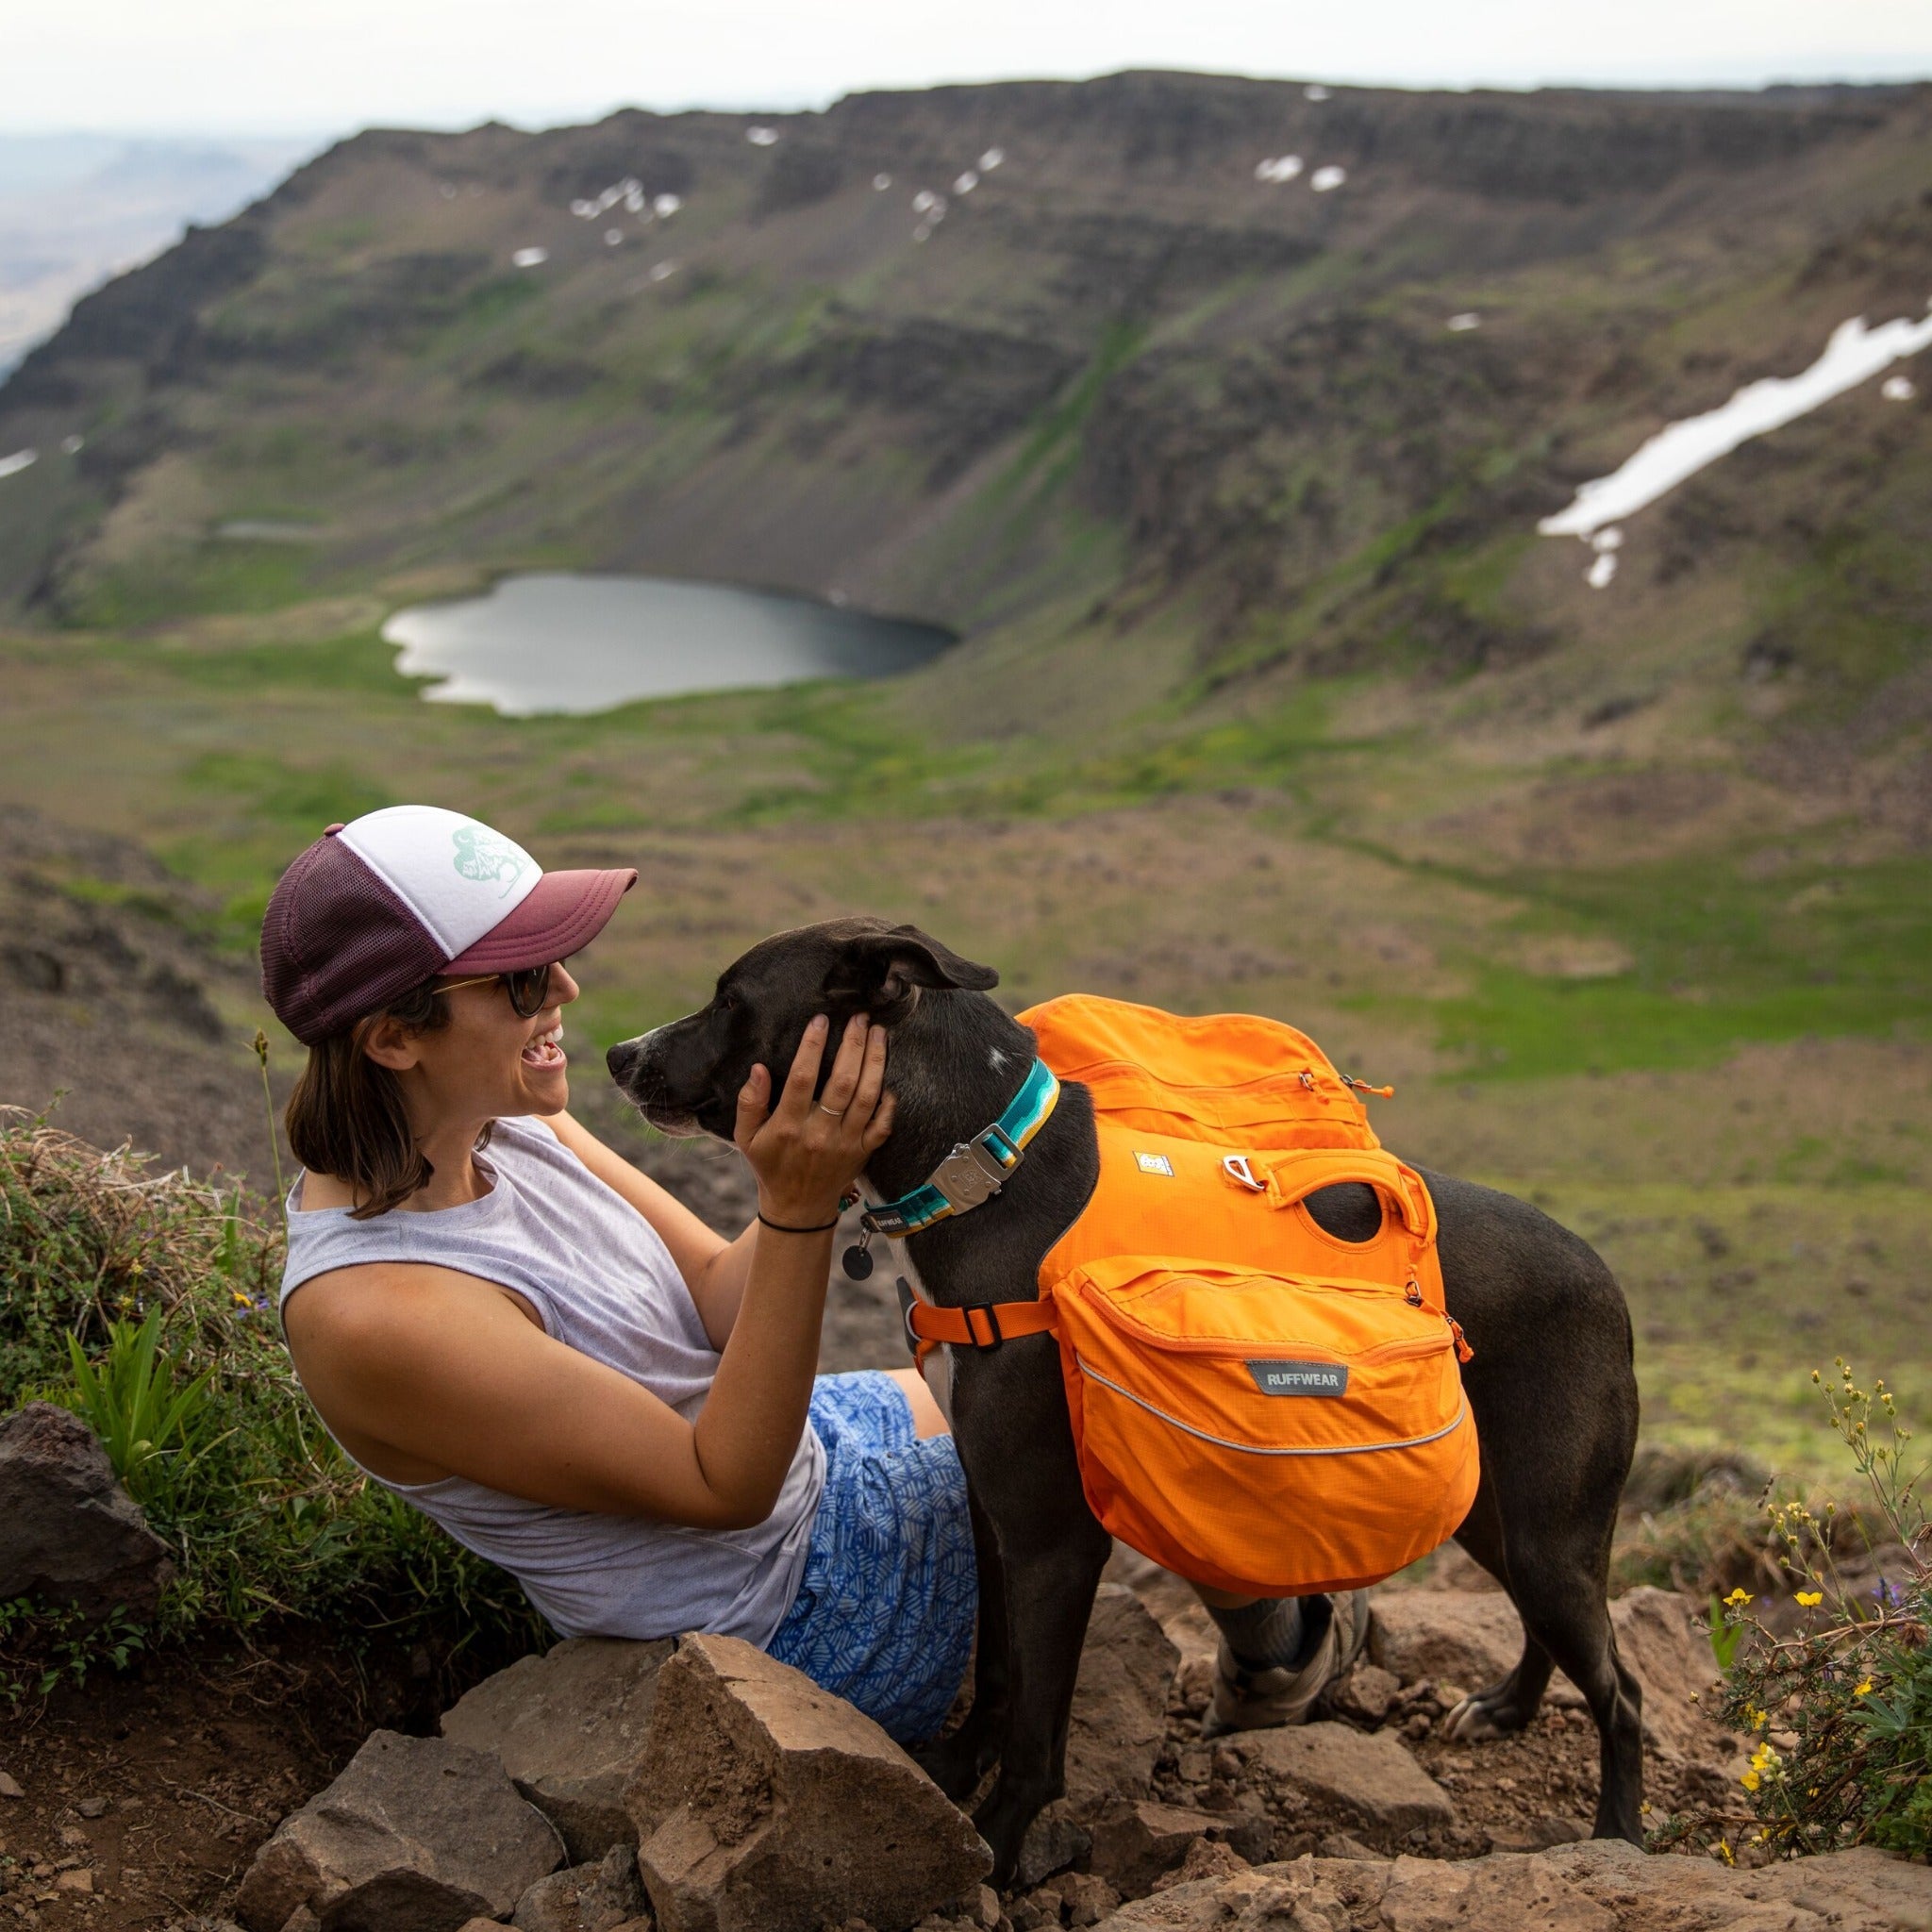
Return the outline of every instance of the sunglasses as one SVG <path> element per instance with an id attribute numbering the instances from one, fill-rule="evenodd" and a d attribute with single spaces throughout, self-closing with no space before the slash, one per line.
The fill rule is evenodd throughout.
<path id="1" fill-rule="evenodd" d="M 459 980 L 433 989 L 438 995 L 472 986 L 498 982 L 504 987 L 513 1010 L 519 1018 L 533 1019 L 548 1003 L 551 977 L 554 968 L 551 963 L 539 966 Z"/>

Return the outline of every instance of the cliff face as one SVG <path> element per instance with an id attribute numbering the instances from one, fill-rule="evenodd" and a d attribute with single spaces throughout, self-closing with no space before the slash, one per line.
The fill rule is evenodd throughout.
<path id="1" fill-rule="evenodd" d="M 1781 91 L 1756 96 L 1407 94 L 1134 73 L 1086 84 L 1026 84 L 856 96 L 817 116 L 617 115 L 594 126 L 527 135 L 492 125 L 451 137 L 378 130 L 339 144 L 256 207 L 86 299 L 0 391 L 0 451 L 32 445 L 49 458 L 1 486 L 0 605 L 31 621 L 120 625 L 392 581 L 425 565 L 559 563 L 737 578 L 841 595 L 983 631 L 1071 600 L 1125 630 L 1184 599 L 1200 668 L 1223 681 L 1280 662 L 1357 666 L 1395 649 L 1450 671 L 1542 650 L 1594 610 L 1576 569 L 1535 579 L 1534 523 L 1672 417 L 1716 406 L 1742 379 L 1803 368 L 1847 314 L 1920 313 L 1932 288 L 1932 89 Z M 1927 462 L 1919 409 L 1865 421 L 1813 475 L 1761 487 L 1743 457 L 1684 499 L 1707 505 L 1690 568 L 1744 572 L 1769 549 L 1794 560 L 1789 520 L 1824 505 L 1854 543 Z M 301 525 L 299 546 L 221 536 L 232 522 Z"/>

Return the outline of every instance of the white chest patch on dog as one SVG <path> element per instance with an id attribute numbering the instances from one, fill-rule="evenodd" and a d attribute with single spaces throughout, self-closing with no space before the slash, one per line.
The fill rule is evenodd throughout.
<path id="1" fill-rule="evenodd" d="M 1173 1177 L 1174 1171 L 1170 1158 L 1165 1155 L 1137 1151 L 1134 1156 L 1139 1171 L 1143 1174 Z"/>

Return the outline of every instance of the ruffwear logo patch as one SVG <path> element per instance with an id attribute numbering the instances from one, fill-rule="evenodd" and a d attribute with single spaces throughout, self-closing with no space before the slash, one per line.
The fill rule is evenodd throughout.
<path id="1" fill-rule="evenodd" d="M 1341 1397 L 1346 1393 L 1349 1373 L 1346 1365 L 1308 1360 L 1273 1359 L 1250 1359 L 1246 1363 L 1260 1393 L 1270 1396 L 1307 1396 Z"/>
<path id="2" fill-rule="evenodd" d="M 1134 1156 L 1138 1169 L 1143 1174 L 1173 1177 L 1174 1171 L 1169 1158 L 1162 1154 L 1141 1152 L 1137 1151 Z"/>
<path id="3" fill-rule="evenodd" d="M 507 896 L 532 861 L 519 846 L 487 827 L 468 824 L 452 833 L 455 851 L 454 869 L 460 877 L 479 882 L 502 884 L 499 897 Z"/>

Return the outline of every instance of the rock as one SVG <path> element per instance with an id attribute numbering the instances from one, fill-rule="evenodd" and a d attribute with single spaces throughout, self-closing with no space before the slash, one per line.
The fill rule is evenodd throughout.
<path id="1" fill-rule="evenodd" d="M 296 1907 L 281 1928 L 281 1932 L 320 1932 L 320 1919 L 305 1905 Z M 472 1920 L 467 1922 L 466 1925 L 494 1924 L 494 1921 Z"/>
<path id="2" fill-rule="evenodd" d="M 521 1932 L 608 1932 L 646 1916 L 650 1907 L 639 1878 L 636 1854 L 628 1845 L 613 1846 L 600 1861 L 571 1867 L 540 1879 L 519 1899 L 511 1923 Z"/>
<path id="3" fill-rule="evenodd" d="M 1720 1678 L 1703 1618 L 1684 1594 L 1641 1586 L 1613 1602 L 1610 1607 L 1620 1657 L 1637 1675 L 1643 1689 L 1642 1714 L 1646 1734 L 1662 1751 L 1681 1757 L 1712 1757 L 1723 1763 L 1740 1754 L 1740 1741 L 1690 1702 L 1693 1693 L 1709 1693 Z"/>
<path id="4" fill-rule="evenodd" d="M 109 1800 L 100 1796 L 88 1796 L 78 1800 L 75 1809 L 83 1819 L 96 1820 L 104 1816 L 109 1807 Z"/>
<path id="5" fill-rule="evenodd" d="M 1523 1652 L 1523 1630 L 1514 1607 L 1504 1594 L 1405 1590 L 1378 1591 L 1374 1599 L 1368 1651 L 1370 1660 L 1407 1685 L 1430 1677 L 1480 1688 L 1500 1680 L 1514 1668 Z"/>
<path id="6" fill-rule="evenodd" d="M 557 1825 L 574 1863 L 593 1862 L 617 1844 L 635 1844 L 635 1828 L 624 1804 L 624 1792 L 642 1758 L 659 1670 L 674 1649 L 673 1643 L 583 1638 L 562 1641 L 542 1656 L 525 1657 L 473 1688 L 441 1719 L 441 1735 L 470 1748 L 493 1752 L 520 1791 Z"/>
<path id="7" fill-rule="evenodd" d="M 1410 1830 L 1452 1824 L 1456 1816 L 1450 1798 L 1389 1732 L 1365 1733 L 1342 1724 L 1324 1721 L 1293 1727 L 1236 1734 L 1234 1746 L 1251 1766 L 1257 1765 L 1275 1782 L 1326 1809 L 1338 1811 L 1371 1840 L 1392 1840 Z"/>
<path id="8" fill-rule="evenodd" d="M 1152 1889 L 1157 1891 L 1184 1884 L 1233 1875 L 1248 1868 L 1248 1862 L 1226 1844 L 1198 1838 L 1191 1841 L 1179 1866 L 1157 1879 Z"/>
<path id="9" fill-rule="evenodd" d="M 1341 1868 L 1306 1857 L 1289 1863 L 1259 1867 L 1226 1877 L 1211 1877 L 1175 1885 L 1124 1907 L 1108 1924 L 1107 1932 L 1330 1932 L 1352 1924 L 1348 1902 L 1360 1887 L 1339 1888 L 1326 1874 Z M 1379 1872 L 1371 1895 L 1379 1890 Z"/>
<path id="10" fill-rule="evenodd" d="M 94 1888 L 93 1874 L 84 1867 L 60 1872 L 57 1874 L 53 1882 L 56 1890 L 61 1891 L 92 1893 Z"/>
<path id="11" fill-rule="evenodd" d="M 1062 1874 L 1055 1883 L 1063 1903 L 1065 1923 L 1075 1928 L 1095 1925 L 1112 1914 L 1121 1903 L 1121 1896 L 1105 1878 L 1093 1874 L 1070 1873 Z"/>
<path id="12" fill-rule="evenodd" d="M 1374 1663 L 1361 1660 L 1331 1696 L 1336 1709 L 1374 1728 L 1383 1722 L 1401 1685 L 1399 1678 L 1392 1673 Z"/>
<path id="13" fill-rule="evenodd" d="M 1932 1869 L 1865 1847 L 1750 1869 L 1729 1869 L 1705 1857 L 1646 1857 L 1620 1840 L 1592 1840 L 1543 1853 L 1537 1860 L 1613 1914 L 1625 1932 L 1893 1932 L 1932 1923 Z"/>
<path id="14" fill-rule="evenodd" d="M 641 1765 L 625 1794 L 640 1837 L 639 1866 L 661 1932 L 813 1932 L 823 1923 L 861 1917 L 881 1932 L 899 1932 L 986 1876 L 991 1856 L 968 1821 L 884 1731 L 852 1707 L 740 1639 L 690 1635 L 658 1674 L 656 1709 Z"/>
<path id="15" fill-rule="evenodd" d="M 0 1799 L 20 1800 L 25 1798 L 25 1791 L 18 1782 L 8 1774 L 0 1770 Z"/>
<path id="16" fill-rule="evenodd" d="M 255 1857 L 237 1896 L 237 1913 L 248 1932 L 278 1932 L 299 1905 L 318 1914 L 324 1932 L 452 1932 L 470 1918 L 506 1919 L 529 1887 L 558 1865 L 562 1852 L 553 1826 L 518 1793 L 493 1757 L 441 1739 L 415 1739 L 378 1729 L 337 1779 L 282 1824 Z"/>
<path id="17" fill-rule="evenodd" d="M 1037 1816 L 1025 1833 L 1016 1863 L 1014 1888 L 1018 1890 L 1027 1890 L 1091 1853 L 1093 1839 L 1090 1829 L 1072 1819 L 1063 1801 L 1056 1801 Z"/>
<path id="18" fill-rule="evenodd" d="M 1381 1862 L 1384 1856 L 1353 1836 L 1345 1833 L 1330 1833 L 1320 1840 L 1319 1850 L 1322 1857 L 1344 1860 Z"/>
<path id="19" fill-rule="evenodd" d="M 1193 1847 L 1213 1838 L 1224 1840 L 1230 1816 L 1147 1800 L 1119 1800 L 1095 1811 L 1091 1818 L 1091 1869 L 1108 1878 L 1124 1897 L 1137 1897 L 1149 1890 L 1158 1879 L 1183 1862 Z"/>
<path id="20" fill-rule="evenodd" d="M 1391 1932 L 1488 1932 L 1491 1927 L 1535 1928 L 1535 1932 L 1618 1932 L 1617 1917 L 1571 1886 L 1538 1857 L 1505 1854 L 1464 1862 L 1403 1857 L 1394 1860 L 1379 1901 L 1380 1923 Z"/>
<path id="21" fill-rule="evenodd" d="M 1109 1799 L 1150 1796 L 1154 1761 L 1164 1738 L 1168 1698 L 1180 1655 L 1175 1646 L 1133 1591 L 1119 1584 L 1103 1584 L 1097 1591 L 1087 1632 L 1071 1710 L 1065 1780 L 1066 1799 L 1074 1817 Z"/>
<path id="22" fill-rule="evenodd" d="M 36 1401 L 0 1418 L 0 1520 L 8 1528 L 0 1546 L 0 1602 L 31 1594 L 74 1607 L 92 1621 L 122 1606 L 138 1622 L 151 1617 L 175 1569 L 166 1544 L 148 1528 L 138 1507 L 121 1485 L 102 1444 L 76 1416 L 57 1405 Z"/>

